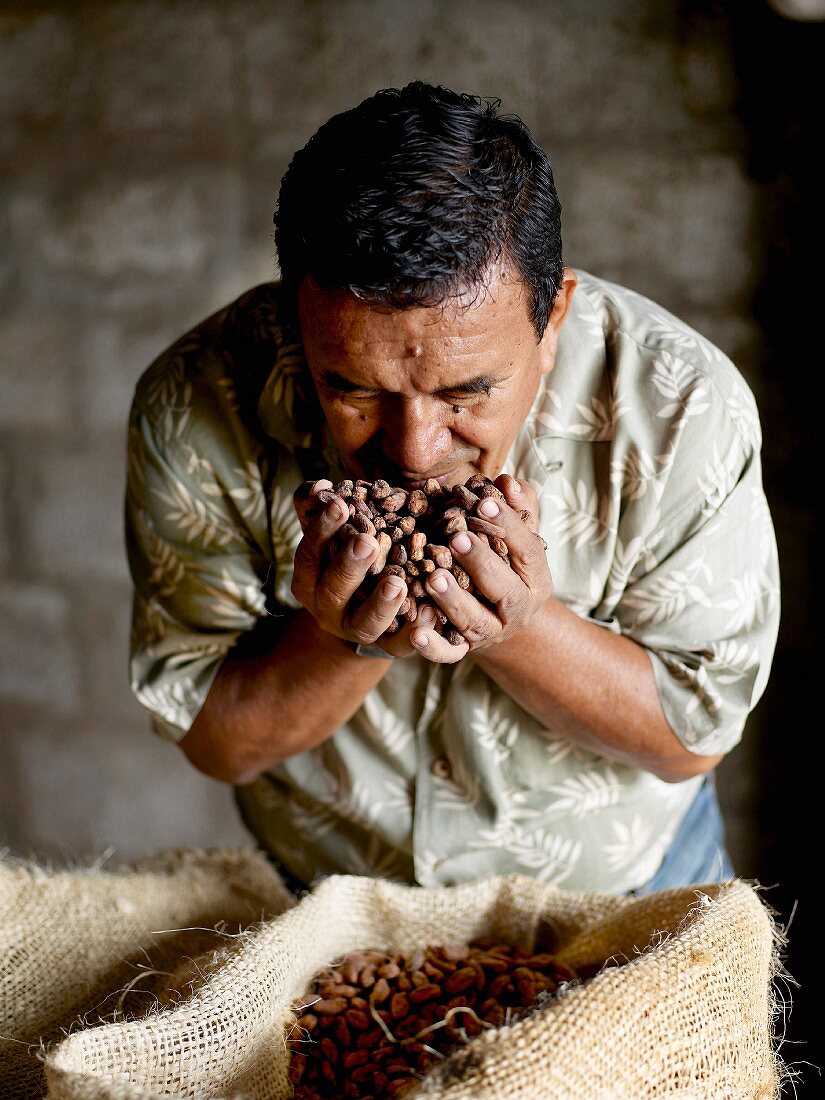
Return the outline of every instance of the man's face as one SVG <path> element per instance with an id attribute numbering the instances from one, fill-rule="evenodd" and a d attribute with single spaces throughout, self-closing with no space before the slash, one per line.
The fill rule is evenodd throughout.
<path id="1" fill-rule="evenodd" d="M 374 480 L 380 477 L 409 489 L 433 476 L 449 487 L 477 473 L 496 478 L 535 398 L 541 374 L 553 369 L 558 337 L 577 279 L 568 268 L 544 337 L 538 345 L 529 313 L 529 298 L 509 267 L 493 270 L 485 288 L 466 299 L 435 306 L 401 310 L 364 303 L 347 291 L 325 292 L 308 276 L 298 294 L 299 318 L 306 357 L 329 428 L 350 477 Z"/>

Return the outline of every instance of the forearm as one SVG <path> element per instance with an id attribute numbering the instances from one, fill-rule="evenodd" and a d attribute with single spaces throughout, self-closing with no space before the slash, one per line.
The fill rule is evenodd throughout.
<path id="1" fill-rule="evenodd" d="M 202 772 L 220 780 L 237 784 L 251 782 L 262 771 L 285 758 L 310 749 L 327 739 L 356 712 L 368 693 L 388 671 L 389 661 L 358 656 L 340 639 L 322 630 L 308 612 L 303 609 L 286 625 L 271 650 L 254 658 L 233 652 L 225 659 L 203 706 L 180 745 L 189 760 Z"/>
<path id="2" fill-rule="evenodd" d="M 497 645 L 473 652 L 473 660 L 531 715 L 549 729 L 560 732 L 584 748 L 624 764 L 643 768 L 672 783 L 709 771 L 722 757 L 697 755 L 684 748 L 664 717 L 655 684 L 651 663 L 643 647 L 633 641 L 582 619 L 553 597 L 542 606 L 525 629 Z"/>

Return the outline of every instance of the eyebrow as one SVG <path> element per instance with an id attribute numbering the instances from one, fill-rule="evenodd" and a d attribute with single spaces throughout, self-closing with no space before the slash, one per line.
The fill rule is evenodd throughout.
<path id="1" fill-rule="evenodd" d="M 491 376 L 482 374 L 474 377 L 466 381 L 445 387 L 434 392 L 435 394 L 446 393 L 489 394 L 496 380 Z M 367 387 L 353 382 L 335 371 L 325 371 L 322 375 L 323 382 L 331 388 L 344 392 L 355 392 L 361 390 L 367 392 L 377 392 Z"/>

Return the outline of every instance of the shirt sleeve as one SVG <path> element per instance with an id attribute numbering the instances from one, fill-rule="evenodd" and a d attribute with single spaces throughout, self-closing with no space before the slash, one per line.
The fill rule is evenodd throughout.
<path id="1" fill-rule="evenodd" d="M 656 526 L 637 542 L 638 560 L 613 612 L 622 632 L 646 648 L 652 664 L 656 686 L 667 721 L 685 747 L 698 754 L 726 753 L 740 740 L 746 719 L 765 688 L 776 641 L 779 617 L 779 580 L 775 536 L 761 480 L 758 421 L 752 405 L 752 432 L 744 435 L 732 421 L 726 406 L 722 403 L 694 418 L 684 428 L 668 478 L 673 499 L 680 502 L 674 511 L 662 510 Z M 633 536 L 628 533 L 625 550 Z"/>
<path id="2" fill-rule="evenodd" d="M 272 565 L 243 514 L 263 507 L 263 496 L 254 462 L 214 462 L 156 424 L 136 399 L 130 416 L 125 517 L 127 548 L 134 589 L 130 658 L 130 685 L 136 699 L 150 711 L 156 732 L 177 741 L 187 732 L 203 703 L 223 660 L 242 634 L 251 631 L 267 612 L 265 591 Z"/>

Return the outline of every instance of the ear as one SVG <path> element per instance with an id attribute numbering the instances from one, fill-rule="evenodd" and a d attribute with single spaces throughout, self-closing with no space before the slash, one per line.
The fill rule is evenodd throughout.
<path id="1" fill-rule="evenodd" d="M 542 373 L 549 373 L 555 365 L 559 334 L 563 323 L 567 315 L 572 298 L 579 279 L 571 268 L 564 268 L 561 285 L 557 293 L 548 323 L 539 345 Z"/>

